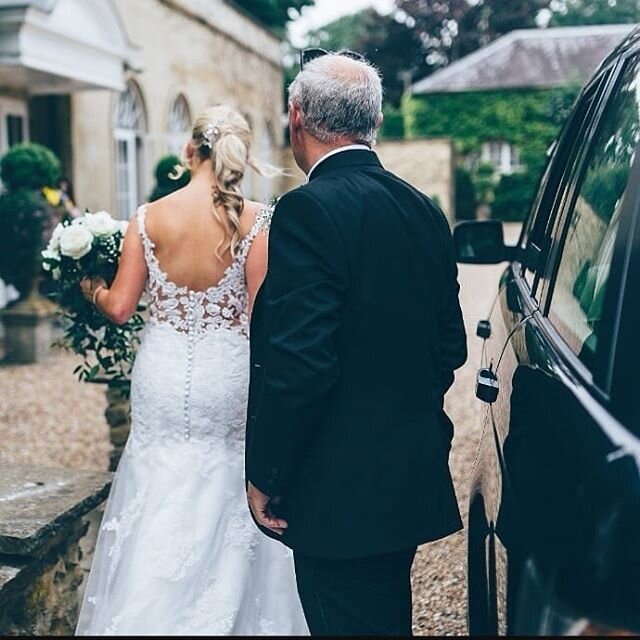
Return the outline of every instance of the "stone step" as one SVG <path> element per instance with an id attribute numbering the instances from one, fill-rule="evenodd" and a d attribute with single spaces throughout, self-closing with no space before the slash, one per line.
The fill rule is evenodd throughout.
<path id="1" fill-rule="evenodd" d="M 101 519 L 99 508 L 106 498 L 111 484 L 112 474 L 26 466 L 5 466 L 0 471 L 0 635 L 72 635 L 75 629 L 79 609 Z"/>
<path id="2" fill-rule="evenodd" d="M 15 555 L 41 556 L 47 553 L 58 534 L 69 523 L 82 517 L 104 501 L 109 493 L 112 474 L 51 468 L 16 466 L 4 466 L 0 471 L 0 554 Z"/>

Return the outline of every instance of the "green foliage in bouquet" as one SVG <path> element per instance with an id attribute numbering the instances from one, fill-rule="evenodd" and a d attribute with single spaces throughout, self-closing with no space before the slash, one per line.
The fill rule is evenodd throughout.
<path id="1" fill-rule="evenodd" d="M 126 224 L 114 220 L 104 211 L 58 225 L 46 250 L 42 252 L 43 268 L 50 278 L 51 298 L 61 305 L 63 318 L 64 334 L 58 345 L 82 356 L 84 361 L 74 371 L 81 381 L 107 381 L 113 386 L 121 386 L 126 393 L 137 348 L 140 341 L 139 334 L 144 325 L 143 317 L 138 312 L 127 322 L 121 325 L 113 323 L 100 313 L 97 308 L 83 297 L 79 284 L 84 277 L 101 277 L 110 285 L 114 280 L 118 265 Z"/>
<path id="2" fill-rule="evenodd" d="M 37 258 L 39 253 L 46 241 L 45 237 L 50 228 L 52 210 L 42 193 L 42 188 L 55 184 L 59 178 L 60 168 L 59 162 L 53 153 L 41 145 L 27 143 L 14 146 L 0 159 L 0 173 L 5 189 L 0 198 L 0 278 L 16 287 L 22 299 L 30 292 L 39 269 Z"/>
<path id="3" fill-rule="evenodd" d="M 23 143 L 12 147 L 5 155 L 0 162 L 0 169 L 2 180 L 8 191 L 16 191 L 20 189 L 39 190 L 45 187 L 55 187 L 60 179 L 60 162 L 52 151 L 41 145 L 34 143 Z"/>
<path id="4" fill-rule="evenodd" d="M 180 159 L 174 155 L 162 157 L 156 166 L 155 172 L 156 184 L 152 192 L 149 197 L 149 202 L 155 201 L 187 185 L 190 180 L 190 172 L 186 171 L 178 178 L 174 178 L 176 165 L 180 165 Z"/>

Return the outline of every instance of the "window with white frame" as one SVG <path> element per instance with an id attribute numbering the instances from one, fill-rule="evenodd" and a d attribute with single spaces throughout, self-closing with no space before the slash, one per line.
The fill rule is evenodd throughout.
<path id="1" fill-rule="evenodd" d="M 5 153 L 12 146 L 28 140 L 28 109 L 25 101 L 13 98 L 0 97 L 0 155 Z"/>
<path id="2" fill-rule="evenodd" d="M 116 144 L 116 175 L 118 216 L 122 219 L 126 219 L 132 216 L 141 202 L 146 185 L 146 119 L 142 97 L 138 88 L 135 84 L 130 82 L 124 92 L 119 96 L 114 119 L 114 136 Z"/>
<path id="3" fill-rule="evenodd" d="M 168 149 L 170 153 L 180 156 L 186 143 L 191 135 L 191 116 L 188 103 L 184 95 L 180 94 L 173 102 L 169 111 L 168 128 Z"/>
<path id="4" fill-rule="evenodd" d="M 500 174 L 505 175 L 513 173 L 522 168 L 521 165 L 519 149 L 506 141 L 496 140 L 485 142 L 482 147 L 481 154 L 481 161 L 492 164 Z"/>

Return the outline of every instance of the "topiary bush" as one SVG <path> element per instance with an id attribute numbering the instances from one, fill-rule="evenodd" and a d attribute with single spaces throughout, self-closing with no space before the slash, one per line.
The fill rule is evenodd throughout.
<path id="1" fill-rule="evenodd" d="M 39 260 L 40 252 L 46 244 L 51 228 L 52 210 L 42 192 L 43 188 L 56 186 L 60 176 L 60 163 L 54 154 L 47 148 L 37 144 L 26 143 L 12 147 L 0 161 L 0 173 L 5 189 L 0 198 L 0 278 L 12 285 L 19 291 L 21 299 L 30 293 L 36 276 L 39 271 Z"/>
<path id="2" fill-rule="evenodd" d="M 57 187 L 61 172 L 60 162 L 52 151 L 39 144 L 33 143 L 24 143 L 13 146 L 5 155 L 0 162 L 0 173 L 7 191 L 12 192 L 22 189 L 39 190 L 45 187 Z"/>
<path id="3" fill-rule="evenodd" d="M 3 194 L 0 198 L 0 277 L 6 282 L 13 285 L 20 294 L 20 299 L 24 298 L 31 290 L 35 276 L 38 272 L 40 252 L 47 242 L 45 237 L 51 214 L 50 208 L 42 194 L 35 190 L 21 189 L 15 192 Z"/>
<path id="4" fill-rule="evenodd" d="M 174 155 L 169 155 L 160 159 L 156 166 L 155 171 L 156 184 L 149 197 L 150 202 L 157 200 L 187 185 L 190 180 L 190 173 L 187 169 L 178 179 L 171 177 L 175 172 L 175 167 L 181 164 L 180 159 Z"/>

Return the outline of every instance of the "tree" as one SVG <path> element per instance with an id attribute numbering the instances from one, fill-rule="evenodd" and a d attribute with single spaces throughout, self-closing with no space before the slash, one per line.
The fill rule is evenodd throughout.
<path id="1" fill-rule="evenodd" d="M 476 3 L 469 0 L 397 0 L 398 9 L 405 15 L 407 24 L 415 29 L 420 39 L 422 56 L 421 75 L 427 75 L 436 69 L 464 56 L 515 29 L 522 28 L 533 28 L 537 26 L 536 20 L 541 10 L 548 8 L 551 0 L 480 0 Z"/>
<path id="2" fill-rule="evenodd" d="M 287 22 L 294 19 L 299 16 L 301 9 L 306 6 L 311 6 L 315 4 L 315 0 L 234 0 L 235 4 L 261 22 L 266 26 L 273 29 L 279 33 L 283 33 Z"/>
<path id="3" fill-rule="evenodd" d="M 636 0 L 555 0 L 551 7 L 553 12 L 550 24 L 554 26 L 567 26 L 580 25 L 634 23 L 640 21 L 640 2 Z"/>
<path id="4" fill-rule="evenodd" d="M 405 73 L 412 71 L 420 61 L 420 42 L 415 31 L 405 23 L 397 20 L 394 15 L 381 15 L 372 7 L 351 15 L 344 16 L 308 34 L 309 46 L 318 46 L 331 50 L 350 49 L 360 52 L 380 70 L 383 78 L 386 102 L 395 106 L 399 105 L 407 80 Z"/>

